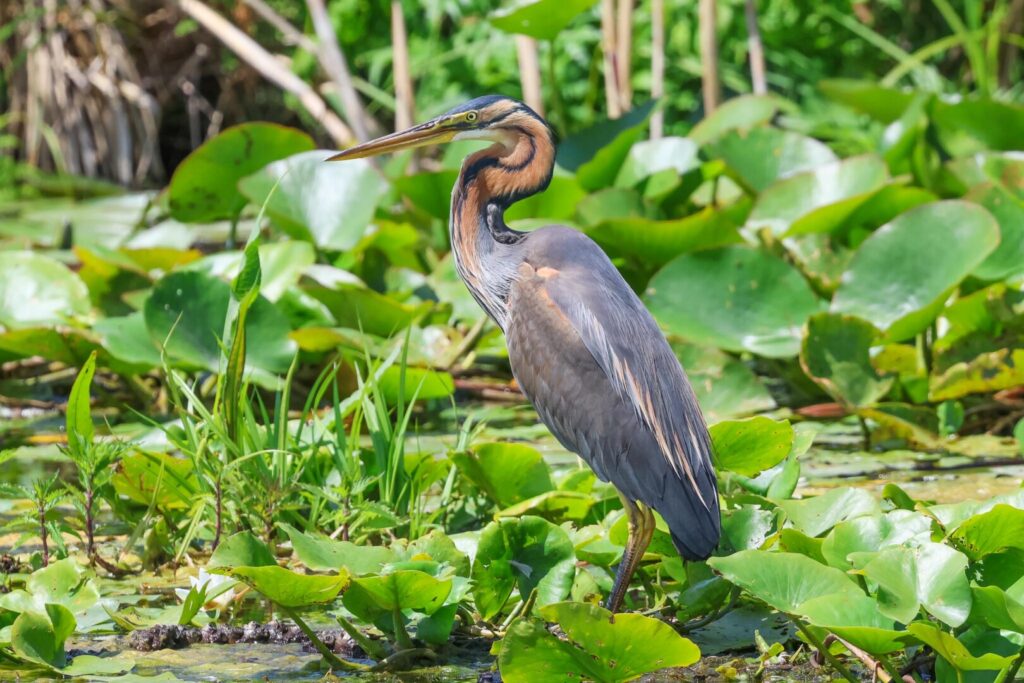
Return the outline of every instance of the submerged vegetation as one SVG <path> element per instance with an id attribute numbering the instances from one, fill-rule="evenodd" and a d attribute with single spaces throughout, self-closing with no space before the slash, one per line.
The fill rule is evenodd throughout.
<path id="1" fill-rule="evenodd" d="M 272 122 L 229 126 L 189 153 L 160 191 L 129 191 L 97 181 L 2 163 L 13 182 L 0 192 L 0 552 L 0 678 L 73 677 L 121 681 L 352 676 L 418 671 L 435 680 L 475 680 L 498 668 L 504 681 L 627 681 L 671 667 L 723 678 L 826 675 L 854 679 L 1012 682 L 1024 664 L 1024 488 L 1024 109 L 1001 79 L 1000 45 L 1020 45 L 1020 36 L 1001 33 L 1008 3 L 990 20 L 935 2 L 954 34 L 908 55 L 881 83 L 842 79 L 777 87 L 800 102 L 769 94 L 736 96 L 692 125 L 676 118 L 690 103 L 677 94 L 596 122 L 573 87 L 554 119 L 564 134 L 548 192 L 515 204 L 506 215 L 514 229 L 561 222 L 583 231 L 604 248 L 668 335 L 710 423 L 722 501 L 722 541 L 708 562 L 682 562 L 661 520 L 626 599 L 627 615 L 602 610 L 626 541 L 627 523 L 616 491 L 556 444 L 522 398 L 510 374 L 503 339 L 456 277 L 447 239 L 448 195 L 470 143 L 453 144 L 440 159 L 402 155 L 382 163 L 331 164 L 309 133 Z M 126 652 L 126 643 L 220 648 L 270 640 L 309 648 L 265 649 L 277 661 L 248 669 L 230 662 L 202 671 L 170 652 Z M 536 32 L 538 40 L 586 29 L 574 17 L 592 2 L 539 19 L 553 4 L 540 0 L 495 13 L 491 31 Z M 836 60 L 888 42 L 837 11 L 831 20 L 857 37 L 828 55 Z M 928 61 L 956 46 L 965 49 L 971 92 L 951 98 L 958 75 Z M 652 117 L 667 115 L 672 136 L 649 137 Z"/>

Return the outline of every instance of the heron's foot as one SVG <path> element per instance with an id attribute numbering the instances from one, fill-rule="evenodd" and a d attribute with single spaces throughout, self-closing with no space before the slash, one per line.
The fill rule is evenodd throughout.
<path id="1" fill-rule="evenodd" d="M 605 603 L 605 608 L 614 614 L 619 611 L 633 574 L 650 542 L 655 528 L 653 511 L 645 505 L 631 501 L 620 493 L 626 511 L 629 517 L 629 534 L 627 544 L 621 561 L 617 569 L 616 576 L 612 591 Z"/>

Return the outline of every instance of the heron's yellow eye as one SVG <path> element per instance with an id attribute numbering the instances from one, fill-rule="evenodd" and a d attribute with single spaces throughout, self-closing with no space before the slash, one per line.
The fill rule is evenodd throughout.
<path id="1" fill-rule="evenodd" d="M 476 121 L 478 117 L 478 113 L 470 111 L 466 115 L 466 120 L 470 122 Z"/>

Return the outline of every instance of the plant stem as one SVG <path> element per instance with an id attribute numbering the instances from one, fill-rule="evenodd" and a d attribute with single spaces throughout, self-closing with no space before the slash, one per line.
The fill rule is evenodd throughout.
<path id="1" fill-rule="evenodd" d="M 393 610 L 393 617 L 395 637 L 399 650 L 406 650 L 415 648 L 411 639 L 405 628 L 404 619 L 400 608 L 397 605 Z"/>
<path id="2" fill-rule="evenodd" d="M 296 623 L 296 624 L 308 638 L 332 669 L 344 671 L 363 671 L 370 670 L 368 666 L 340 659 L 317 637 L 315 633 L 301 618 L 294 609 L 278 605 L 285 614 Z"/>
<path id="3" fill-rule="evenodd" d="M 44 567 L 48 566 L 49 562 L 48 536 L 46 527 L 45 516 L 45 510 L 41 505 L 38 510 L 40 527 L 40 536 L 42 548 L 42 562 Z"/>
<path id="4" fill-rule="evenodd" d="M 370 639 L 364 634 L 353 624 L 343 616 L 339 614 L 335 618 L 344 631 L 373 659 L 381 660 L 386 657 L 384 649 L 380 644 Z"/>
<path id="5" fill-rule="evenodd" d="M 87 553 L 90 563 L 94 562 L 95 549 L 94 546 L 94 526 L 93 511 L 94 493 L 90 485 L 85 492 L 85 521 L 87 540 Z"/>
<path id="6" fill-rule="evenodd" d="M 787 615 L 807 640 L 810 643 L 817 649 L 833 668 L 848 681 L 851 683 L 859 683 L 859 679 L 852 674 L 828 649 L 819 638 L 818 638 L 796 618 L 791 615 Z"/>
<path id="7" fill-rule="evenodd" d="M 212 546 L 212 550 L 216 550 L 219 544 L 222 532 L 222 484 L 219 478 L 215 486 L 215 535 Z"/>

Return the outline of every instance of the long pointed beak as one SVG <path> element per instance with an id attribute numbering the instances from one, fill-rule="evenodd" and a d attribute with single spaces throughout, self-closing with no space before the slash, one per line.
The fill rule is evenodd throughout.
<path id="1" fill-rule="evenodd" d="M 452 128 L 443 126 L 436 119 L 409 129 L 384 136 L 348 149 L 327 159 L 327 161 L 336 161 L 363 158 L 450 141 L 458 131 Z"/>

